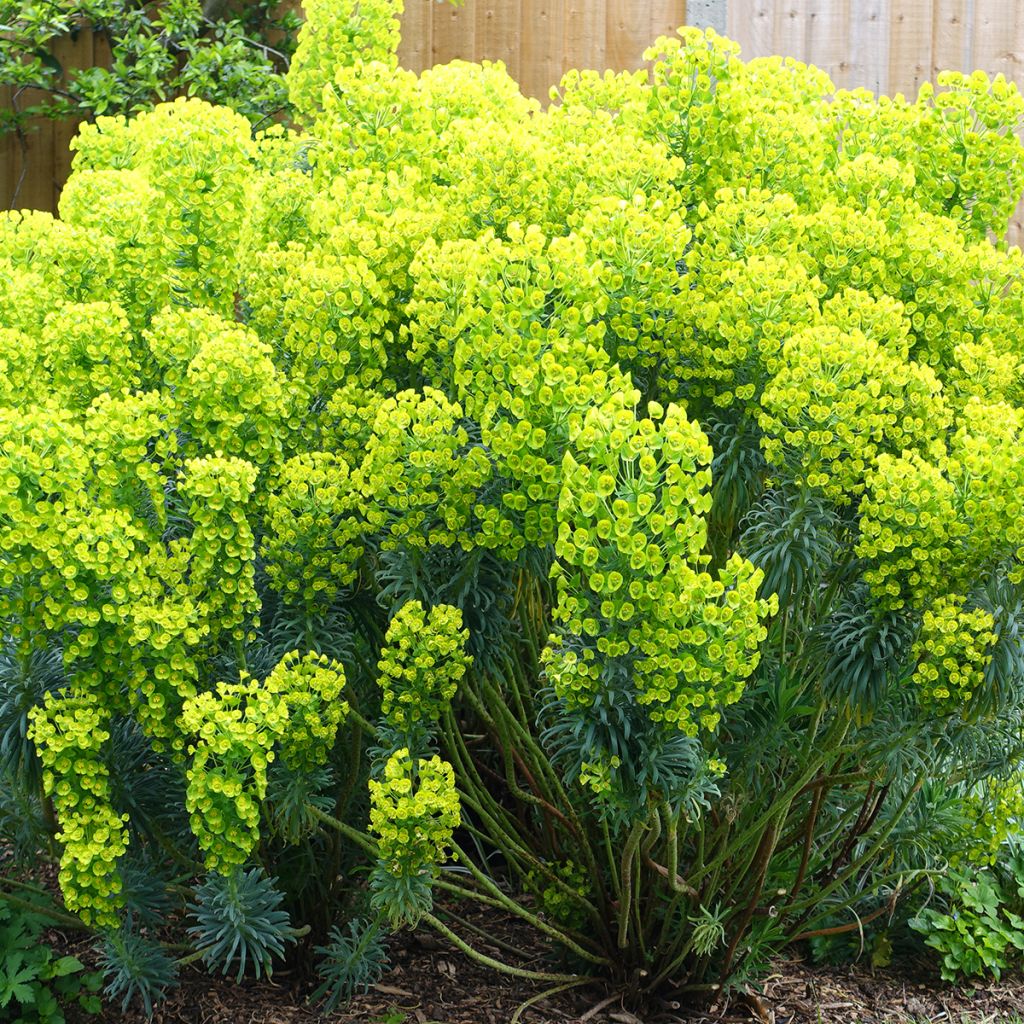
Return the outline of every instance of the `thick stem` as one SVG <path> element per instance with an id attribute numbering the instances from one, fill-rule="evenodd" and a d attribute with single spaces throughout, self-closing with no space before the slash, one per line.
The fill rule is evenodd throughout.
<path id="1" fill-rule="evenodd" d="M 325 812 L 311 804 L 307 802 L 305 811 L 324 824 L 333 828 L 352 841 L 367 853 L 374 857 L 378 856 L 378 849 L 376 843 L 363 833 L 344 822 Z"/>
<path id="2" fill-rule="evenodd" d="M 766 830 L 762 837 L 754 864 L 754 884 L 751 896 L 741 915 L 726 953 L 721 973 L 722 980 L 727 977 L 731 968 L 739 942 L 745 934 L 763 890 L 778 834 L 778 826 L 773 823 Z"/>
<path id="3" fill-rule="evenodd" d="M 510 976 L 531 981 L 543 981 L 561 984 L 583 984 L 593 979 L 584 976 L 533 971 L 508 965 L 477 951 L 457 935 L 442 922 L 431 913 L 423 914 L 422 920 L 429 925 L 471 959 L 484 966 Z"/>
<path id="4" fill-rule="evenodd" d="M 621 892 L 618 921 L 618 934 L 617 943 L 620 950 L 628 947 L 628 929 L 633 905 L 633 882 L 634 862 L 639 845 L 646 827 L 646 822 L 640 821 L 635 824 L 624 846 L 620 864 Z"/>
<path id="5" fill-rule="evenodd" d="M 587 961 L 602 966 L 611 966 L 611 961 L 584 948 L 575 941 L 563 930 L 558 929 L 531 912 L 501 891 L 499 887 L 480 870 L 469 856 L 457 843 L 453 842 L 452 847 L 460 862 L 468 869 L 475 880 L 507 910 L 526 921 L 545 934 L 559 942 Z"/>

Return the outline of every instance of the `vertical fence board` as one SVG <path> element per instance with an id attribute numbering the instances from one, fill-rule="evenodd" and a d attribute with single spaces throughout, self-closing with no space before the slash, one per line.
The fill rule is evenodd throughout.
<path id="1" fill-rule="evenodd" d="M 774 29 L 774 0 L 752 0 L 748 4 L 729 3 L 727 15 L 727 35 L 740 44 L 742 58 L 747 59 L 759 56 L 766 56 L 775 52 Z"/>
<path id="2" fill-rule="evenodd" d="M 433 26 L 433 16 L 436 5 L 435 0 L 406 0 L 405 9 L 401 24 L 401 39 L 398 51 L 399 60 L 402 66 L 417 70 L 424 69 L 432 64 Z"/>
<path id="3" fill-rule="evenodd" d="M 847 31 L 849 10 L 847 0 L 809 0 L 803 61 L 817 65 L 826 71 L 839 88 L 846 84 L 840 81 L 847 73 L 848 38 Z"/>
<path id="4" fill-rule="evenodd" d="M 18 144 L 13 134 L 5 133 L 0 139 L 0 185 L 3 209 L 10 209 L 14 202 L 16 179 L 15 169 L 18 158 Z M 11 90 L 3 87 L 0 91 L 0 103 L 9 108 L 11 100 Z"/>
<path id="5" fill-rule="evenodd" d="M 933 22 L 932 67 L 932 80 L 941 71 L 946 70 L 971 71 L 973 27 L 972 22 L 973 14 L 969 0 L 935 0 Z"/>
<path id="6" fill-rule="evenodd" d="M 54 206 L 53 184 L 55 168 L 54 139 L 54 121 L 46 119 L 39 119 L 28 124 L 21 139 L 13 138 L 10 151 L 13 158 L 11 168 L 12 189 L 7 205 L 12 208 L 19 208 L 52 211 Z M 19 107 L 23 108 L 45 101 L 46 95 L 36 90 L 26 90 L 18 100 Z"/>
<path id="7" fill-rule="evenodd" d="M 773 47 L 768 54 L 757 54 L 757 56 L 766 56 L 772 53 L 807 61 L 807 55 L 805 50 L 809 1 L 805 0 L 780 0 L 775 4 Z"/>
<path id="8" fill-rule="evenodd" d="M 521 28 L 519 62 L 520 72 L 519 83 L 524 94 L 546 100 L 550 86 L 557 83 L 561 76 L 563 68 L 567 4 L 562 0 L 522 0 L 521 11 Z"/>
<path id="9" fill-rule="evenodd" d="M 643 43 L 645 48 L 662 36 L 674 36 L 679 28 L 687 24 L 687 5 L 685 0 L 667 0 L 663 3 L 655 3 L 651 5 L 651 16 L 647 42 Z"/>
<path id="10" fill-rule="evenodd" d="M 616 69 L 635 69 L 641 65 L 643 52 L 654 40 L 649 37 L 650 25 L 649 10 L 629 0 L 606 0 L 607 57 L 609 66 Z"/>
<path id="11" fill-rule="evenodd" d="M 475 49 L 476 29 L 475 4 L 469 3 L 461 7 L 433 4 L 432 21 L 432 39 L 430 64 L 446 63 L 456 59 L 472 61 L 476 55 Z M 423 69 L 418 67 L 411 69 L 418 71 Z"/>
<path id="12" fill-rule="evenodd" d="M 889 0 L 852 0 L 850 7 L 849 26 L 849 56 L 841 87 L 847 89 L 866 88 L 877 95 L 889 91 Z"/>
<path id="13" fill-rule="evenodd" d="M 519 70 L 518 62 L 522 43 L 521 34 L 522 6 L 520 0 L 480 0 L 476 4 L 476 23 L 475 60 L 502 61 L 518 81 Z"/>
<path id="14" fill-rule="evenodd" d="M 71 170 L 71 157 L 70 142 L 77 133 L 80 122 L 77 118 L 53 122 L 53 155 L 49 178 L 51 208 L 56 211 L 61 190 Z M 92 30 L 83 30 L 74 38 L 67 37 L 55 41 L 52 47 L 53 54 L 65 70 L 65 78 L 72 69 L 87 67 L 94 61 L 95 47 Z"/>
<path id="15" fill-rule="evenodd" d="M 893 0 L 890 22 L 889 82 L 888 89 L 889 93 L 902 93 L 911 101 L 915 99 L 920 85 L 931 78 L 932 64 L 932 27 L 933 3 L 929 0 Z"/>
<path id="16" fill-rule="evenodd" d="M 608 66 L 607 55 L 607 19 L 603 4 L 585 0 L 570 0 L 566 8 L 565 21 L 564 46 L 560 62 L 560 74 L 574 66 L 582 70 L 595 70 L 602 71 Z"/>
<path id="17" fill-rule="evenodd" d="M 973 34 L 974 46 L 973 58 L 976 64 L 990 74 L 1003 73 L 1008 78 L 1021 82 L 1021 52 L 1018 34 L 1021 17 L 1018 3 L 976 3 Z"/>

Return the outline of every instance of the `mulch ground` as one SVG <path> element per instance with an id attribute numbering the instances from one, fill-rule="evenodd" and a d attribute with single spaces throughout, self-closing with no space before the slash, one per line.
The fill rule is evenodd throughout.
<path id="1" fill-rule="evenodd" d="M 340 1012 L 324 1016 L 305 1003 L 297 978 L 279 970 L 271 981 L 235 983 L 190 968 L 182 974 L 180 987 L 156 1010 L 154 1024 L 419 1024 L 539 1024 L 840 1024 L 1008 1024 L 1024 1012 L 1024 978 L 1017 977 L 971 989 L 944 985 L 921 963 L 879 971 L 856 965 L 842 968 L 813 966 L 796 960 L 779 961 L 757 994 L 723 1000 L 701 1012 L 688 1011 L 671 1001 L 641 1015 L 631 1012 L 619 997 L 596 988 L 557 993 L 523 1006 L 545 990 L 483 969 L 428 931 L 397 936 L 391 943 L 391 971 L 375 987 Z M 514 921 L 496 921 L 489 916 L 476 922 L 487 926 L 488 933 L 529 952 L 521 966 L 543 968 L 547 949 Z M 103 1024 L 142 1024 L 142 1013 L 104 1011 Z M 507 960 L 508 954 L 479 942 L 481 950 Z"/>

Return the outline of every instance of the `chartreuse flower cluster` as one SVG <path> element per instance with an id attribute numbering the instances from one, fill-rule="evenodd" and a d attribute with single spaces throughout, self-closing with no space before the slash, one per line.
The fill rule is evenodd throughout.
<path id="1" fill-rule="evenodd" d="M 323 105 L 324 71 L 342 61 L 371 60 L 389 60 L 395 67 L 400 25 L 398 17 L 402 8 L 390 0 L 372 0 L 354 5 L 339 4 L 336 0 L 313 0 L 306 12 L 309 27 L 302 33 L 288 80 L 290 102 L 306 119 Z"/>
<path id="2" fill-rule="evenodd" d="M 460 609 L 441 604 L 426 611 L 419 601 L 409 601 L 399 609 L 389 625 L 381 658 L 378 664 L 378 680 L 382 690 L 381 712 L 390 727 L 401 733 L 415 735 L 420 728 L 429 728 L 438 721 L 453 698 L 471 660 L 463 649 L 469 634 L 462 626 L 462 615 Z"/>
<path id="3" fill-rule="evenodd" d="M 854 500 L 864 489 L 864 474 L 886 448 L 893 454 L 923 449 L 924 454 L 942 452 L 941 437 L 951 418 L 941 398 L 941 384 L 930 368 L 892 356 L 879 343 L 858 332 L 847 333 L 832 325 L 799 330 L 782 345 L 782 364 L 762 394 L 759 425 L 764 433 L 762 448 L 769 464 L 791 463 L 786 474 L 840 504 Z"/>
<path id="4" fill-rule="evenodd" d="M 238 684 L 219 683 L 215 691 L 205 691 L 186 703 L 181 718 L 181 727 L 194 736 L 187 750 L 191 759 L 187 772 L 186 808 L 207 869 L 229 875 L 234 867 L 244 864 L 259 839 L 260 804 L 266 792 L 268 766 L 275 756 L 274 749 L 287 723 L 286 705 L 258 681 L 243 677 Z"/>
<path id="5" fill-rule="evenodd" d="M 1018 832 L 1024 817 L 1024 783 L 1020 771 L 1015 771 L 1006 777 L 991 777 L 977 787 L 964 801 L 964 808 L 971 822 L 971 842 L 958 860 L 965 860 L 972 864 L 989 866 L 997 863 L 1001 852 L 1007 839 Z"/>
<path id="6" fill-rule="evenodd" d="M 478 493 L 493 473 L 491 463 L 482 445 L 470 445 L 460 405 L 448 401 L 442 393 L 426 387 L 422 392 L 404 391 L 379 403 L 363 461 L 353 475 L 353 486 L 366 505 L 365 517 L 369 531 L 383 535 L 382 546 L 386 549 L 405 545 L 416 548 L 459 545 L 468 552 L 474 545 L 473 527 Z"/>
<path id="7" fill-rule="evenodd" d="M 776 609 L 776 601 L 757 597 L 763 573 L 736 556 L 713 576 L 705 570 L 707 529 L 711 450 L 703 433 L 674 404 L 666 410 L 651 405 L 649 418 L 638 420 L 626 409 L 610 413 L 596 408 L 588 414 L 564 464 L 556 546 L 558 594 L 554 617 L 559 629 L 545 655 L 554 690 L 571 705 L 586 706 L 597 700 L 606 667 L 622 660 L 630 666 L 638 702 L 649 707 L 650 717 L 691 735 L 716 728 L 722 709 L 740 699 L 745 680 L 756 667 L 765 631 L 762 620 Z M 582 657 L 566 640 L 577 637 L 585 644 Z"/>
<path id="8" fill-rule="evenodd" d="M 95 928 L 116 924 L 122 887 L 117 862 L 128 846 L 127 817 L 117 814 L 110 804 L 110 781 L 102 750 L 109 737 L 109 717 L 87 697 L 52 698 L 30 712 L 30 736 L 42 755 L 44 792 L 52 799 L 60 829 L 57 837 L 63 848 L 59 880 L 67 907 Z"/>
<path id="9" fill-rule="evenodd" d="M 207 868 L 225 875 L 245 863 L 260 837 L 260 805 L 266 794 L 268 768 L 279 752 L 290 769 L 306 772 L 320 766 L 333 746 L 337 730 L 348 714 L 348 704 L 339 698 L 345 684 L 344 667 L 320 655 L 289 652 L 263 683 L 244 675 L 238 683 L 219 683 L 214 691 L 203 692 L 186 702 L 181 716 L 181 728 L 193 737 L 188 748 L 186 807 Z"/>
<path id="10" fill-rule="evenodd" d="M 265 681 L 265 688 L 278 695 L 288 714 L 288 724 L 281 740 L 281 754 L 288 767 L 298 771 L 309 771 L 323 764 L 332 750 L 337 732 L 348 716 L 350 707 L 341 697 L 346 681 L 343 665 L 323 655 L 312 653 L 303 656 L 293 650 L 285 656 Z"/>
<path id="11" fill-rule="evenodd" d="M 352 583 L 357 575 L 357 563 L 363 549 L 361 542 L 364 526 L 356 511 L 356 501 L 347 463 L 331 452 L 317 452 L 296 455 L 283 465 L 273 490 L 267 498 L 267 528 L 262 551 L 270 583 L 287 603 L 304 607 L 311 612 L 329 607 L 342 588 Z"/>
<path id="12" fill-rule="evenodd" d="M 389 885 L 379 887 L 385 911 L 396 923 L 408 914 L 407 908 L 386 898 L 395 883 L 429 881 L 446 859 L 453 834 L 461 822 L 460 805 L 452 766 L 437 756 L 413 759 L 408 749 L 403 748 L 392 754 L 385 765 L 381 779 L 370 779 L 370 829 L 377 840 L 379 864 L 389 877 Z"/>
<path id="13" fill-rule="evenodd" d="M 258 468 L 242 459 L 218 457 L 188 460 L 181 482 L 183 496 L 190 501 L 189 513 L 195 525 L 191 541 L 190 584 L 192 595 L 201 608 L 211 637 L 223 633 L 240 642 L 250 635 L 258 604 L 254 581 L 254 539 L 246 514 L 246 506 L 253 492 Z"/>
<path id="14" fill-rule="evenodd" d="M 859 557 L 867 559 L 869 566 L 864 575 L 878 601 L 884 606 L 900 610 L 910 602 L 919 607 L 943 594 L 952 574 L 960 566 L 959 543 L 965 529 L 956 514 L 954 486 L 939 468 L 913 452 L 898 456 L 881 453 L 867 474 L 865 495 L 861 502 L 861 531 L 856 550 Z"/>
<path id="15" fill-rule="evenodd" d="M 272 361 L 272 349 L 250 330 L 231 328 L 206 335 L 189 362 L 183 379 L 176 389 L 175 397 L 182 410 L 181 426 L 189 439 L 188 454 L 214 451 L 248 461 L 260 467 L 280 460 L 287 435 L 291 400 L 285 379 Z"/>
<path id="16" fill-rule="evenodd" d="M 380 380 L 387 362 L 385 329 L 386 321 L 385 295 L 367 260 L 357 253 L 309 252 L 298 241 L 283 248 L 274 243 L 256 256 L 245 286 L 252 324 L 277 352 L 277 361 L 300 389 L 311 393 L 311 397 L 326 393 L 347 381 L 369 388 Z"/>
<path id="17" fill-rule="evenodd" d="M 997 638 L 993 631 L 994 621 L 991 614 L 981 609 L 965 610 L 962 600 L 953 595 L 943 595 L 924 613 L 921 633 L 912 651 L 918 661 L 911 681 L 921 688 L 922 700 L 941 704 L 944 700 L 966 705 L 983 685 L 988 650 Z"/>

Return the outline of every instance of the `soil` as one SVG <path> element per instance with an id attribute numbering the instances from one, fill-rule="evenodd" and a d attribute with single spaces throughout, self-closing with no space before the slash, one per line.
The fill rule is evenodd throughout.
<path id="1" fill-rule="evenodd" d="M 326 1016 L 305 1004 L 296 977 L 280 971 L 269 981 L 236 983 L 189 968 L 181 977 L 181 986 L 155 1011 L 154 1024 L 426 1024 L 661 1024 L 920 1024 L 1024 1024 L 1024 976 L 972 988 L 943 984 L 926 963 L 905 963 L 896 968 L 874 971 L 867 966 L 819 967 L 797 960 L 780 960 L 755 993 L 723 999 L 701 1012 L 688 1012 L 671 1001 L 641 1016 L 630 1012 L 618 995 L 595 987 L 544 995 L 544 988 L 502 976 L 473 962 L 431 932 L 419 931 L 392 939 L 390 971 L 379 983 L 341 1011 Z M 496 921 L 489 916 L 474 923 L 486 923 L 488 934 L 529 952 L 519 966 L 541 967 L 547 951 L 514 921 Z M 103 1024 L 143 1024 L 141 1012 L 107 1009 L 102 1016 Z M 508 960 L 508 954 L 481 941 L 476 944 L 484 952 Z"/>

